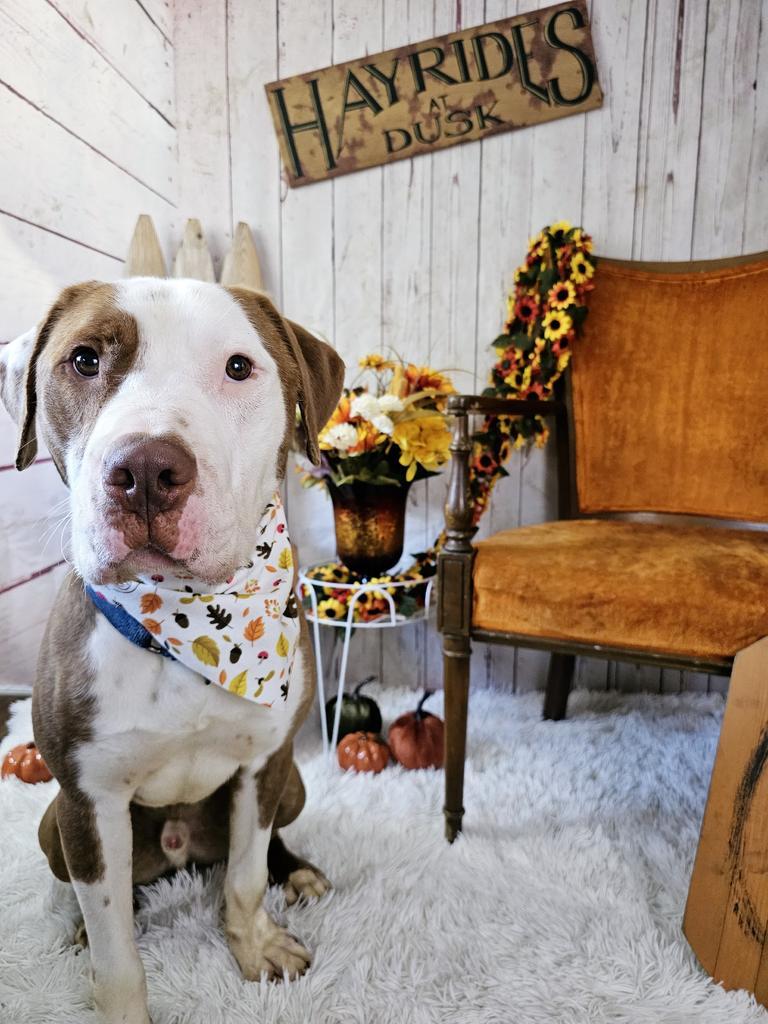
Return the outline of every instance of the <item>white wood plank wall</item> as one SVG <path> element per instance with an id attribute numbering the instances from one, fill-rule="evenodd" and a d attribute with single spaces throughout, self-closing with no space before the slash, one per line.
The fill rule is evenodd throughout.
<path id="1" fill-rule="evenodd" d="M 547 222 L 565 217 L 585 226 L 604 255 L 650 259 L 707 258 L 768 249 L 768 0 L 591 0 L 592 30 L 606 105 L 594 112 L 291 191 L 282 182 L 277 147 L 262 87 L 268 81 L 545 5 L 531 0 L 239 0 L 100 0 L 0 0 L 0 81 L 9 75 L 0 116 L 12 126 L 0 186 L 0 264 L 3 274 L 0 340 L 34 320 L 58 283 L 88 275 L 117 276 L 136 212 L 152 213 L 166 248 L 176 212 L 201 219 L 218 267 L 239 219 L 254 228 L 267 286 L 286 313 L 331 339 L 351 367 L 365 351 L 386 347 L 455 372 L 460 388 L 482 388 L 492 357 L 488 344 L 499 330 L 511 276 L 532 234 Z M 352 674 L 376 671 L 386 679 L 440 685 L 439 645 L 425 626 L 354 639 Z M 514 461 L 481 528 L 485 532 L 554 515 L 552 451 Z M 0 541 L 0 579 L 40 563 L 33 520 L 41 515 L 39 494 L 0 472 L 3 535 Z M 581 685 L 633 689 L 723 688 L 722 680 L 582 660 L 577 674 Z M 477 648 L 473 683 L 520 691 L 542 685 L 547 660 L 537 652 Z M 293 530 L 306 560 L 333 554 L 330 505 L 321 494 L 302 491 L 292 478 L 288 496 Z M 35 582 L 35 617 L 0 603 L 0 649 L 16 673 L 27 672 L 51 585 Z M 444 485 L 440 479 L 412 488 L 407 544 L 416 551 L 440 529 Z M 11 458 L 11 434 L 6 424 L 0 430 L 3 463 Z M 57 83 L 73 63 L 80 75 Z M 58 498 L 54 484 L 41 506 Z"/>
<path id="2" fill-rule="evenodd" d="M 178 156 L 176 147 L 173 21 L 168 2 L 157 0 L 0 0 L 0 123 L 3 141 L 0 156 L 0 342 L 6 342 L 37 322 L 62 285 L 90 278 L 114 279 L 121 276 L 128 242 L 138 213 L 150 213 L 167 248 L 176 218 Z M 0 686 L 31 683 L 41 633 L 63 569 L 48 570 L 62 559 L 59 524 L 65 490 L 45 453 L 21 476 L 12 469 L 17 430 L 0 409 Z"/>

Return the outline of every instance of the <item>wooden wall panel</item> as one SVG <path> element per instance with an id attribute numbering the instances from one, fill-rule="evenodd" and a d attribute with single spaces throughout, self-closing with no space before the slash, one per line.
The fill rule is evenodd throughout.
<path id="1" fill-rule="evenodd" d="M 163 117 L 172 124 L 175 117 L 175 89 L 172 45 L 161 28 L 148 14 L 148 9 L 136 0 L 108 4 L 90 2 L 86 0 L 49 0 L 54 9 L 78 33 Z"/>
<path id="2" fill-rule="evenodd" d="M 40 111 L 115 164 L 166 198 L 174 197 L 176 165 L 174 127 L 102 57 L 89 41 L 46 0 L 4 0 L 0 7 L 0 61 L 2 81 Z"/>

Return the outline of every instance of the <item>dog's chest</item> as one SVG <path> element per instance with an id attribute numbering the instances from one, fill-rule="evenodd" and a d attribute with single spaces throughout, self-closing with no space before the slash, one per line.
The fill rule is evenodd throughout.
<path id="1" fill-rule="evenodd" d="M 92 725 L 92 739 L 84 745 L 79 757 L 82 780 L 88 790 L 129 791 L 132 800 L 152 806 L 164 806 L 176 803 L 194 803 L 211 794 L 242 766 L 256 771 L 287 737 L 303 683 L 302 652 L 297 652 L 288 700 L 267 708 L 242 699 L 205 682 L 181 664 L 135 647 L 99 617 L 89 645 L 91 660 L 96 670 L 94 682 L 96 709 Z"/>

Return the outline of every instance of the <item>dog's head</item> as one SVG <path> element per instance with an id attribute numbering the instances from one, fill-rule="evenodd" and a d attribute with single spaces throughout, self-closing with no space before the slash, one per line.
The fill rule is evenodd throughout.
<path id="1" fill-rule="evenodd" d="M 296 433 L 298 406 L 308 457 L 319 461 L 317 436 L 338 401 L 345 367 L 332 348 L 281 316 L 267 297 L 255 292 L 194 281 L 135 278 L 115 284 L 88 282 L 65 289 L 38 328 L 4 347 L 0 361 L 0 394 L 21 429 L 16 467 L 23 470 L 36 458 L 38 430 L 71 494 L 73 563 L 82 577 L 96 583 L 117 582 L 150 573 L 183 571 L 211 585 L 225 581 L 252 553 L 261 512 L 285 471 L 287 453 Z"/>

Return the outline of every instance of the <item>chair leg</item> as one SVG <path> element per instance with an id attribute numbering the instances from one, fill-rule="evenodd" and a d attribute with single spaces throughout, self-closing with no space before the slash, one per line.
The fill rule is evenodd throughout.
<path id="1" fill-rule="evenodd" d="M 550 657 L 545 696 L 543 718 L 551 720 L 562 720 L 566 715 L 568 698 L 571 690 L 575 665 L 575 659 L 573 655 L 553 653 Z"/>
<path id="2" fill-rule="evenodd" d="M 445 719 L 445 834 L 448 841 L 453 842 L 461 830 L 464 811 L 463 804 L 463 791 L 469 684 L 470 680 L 470 647 L 469 638 L 443 635 Z"/>

